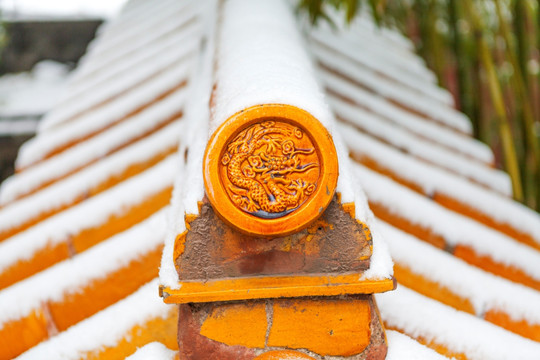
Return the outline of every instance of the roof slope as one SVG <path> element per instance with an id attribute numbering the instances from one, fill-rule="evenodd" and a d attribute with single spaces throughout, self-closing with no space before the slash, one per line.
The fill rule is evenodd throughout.
<path id="1" fill-rule="evenodd" d="M 18 172 L 0 187 L 0 358 L 120 358 L 175 357 L 169 349 L 176 350 L 177 310 L 158 297 L 158 262 L 165 241 L 185 225 L 180 213 L 195 214 L 204 193 L 201 165 L 209 129 L 217 124 L 207 124 L 211 115 L 223 120 L 245 105 L 257 100 L 257 86 L 246 96 L 246 84 L 234 84 L 234 57 L 250 39 L 250 35 L 231 26 L 225 35 L 239 41 L 216 55 L 214 34 L 219 13 L 215 1 L 131 0 L 118 17 L 103 25 L 71 79 L 65 99 L 43 119 L 37 136 L 24 145 L 17 161 Z M 273 19 L 277 26 L 285 26 L 285 16 L 303 27 L 303 36 L 272 44 L 275 60 L 286 63 L 293 52 L 307 52 L 306 65 L 287 77 L 305 83 L 313 74 L 322 90 L 316 108 L 331 129 L 340 153 L 341 175 L 338 186 L 345 201 L 356 201 L 356 218 L 367 221 L 376 240 L 375 253 L 384 258 L 387 246 L 394 261 L 394 274 L 399 283 L 397 291 L 376 296 L 388 333 L 389 359 L 407 358 L 432 359 L 455 356 L 459 358 L 540 359 L 540 215 L 512 200 L 509 176 L 493 167 L 494 157 L 490 149 L 472 138 L 470 121 L 454 108 L 451 94 L 437 86 L 435 77 L 413 51 L 412 43 L 394 30 L 378 29 L 366 15 L 360 15 L 347 27 L 338 13 L 332 14 L 337 30 L 323 23 L 313 29 L 286 13 Z M 208 105 L 216 78 L 221 84 L 217 112 L 212 114 Z M 174 265 L 163 262 L 161 281 L 177 281 Z M 214 55 L 230 61 L 221 74 L 213 75 Z M 311 94 L 288 94 L 300 104 Z M 368 275 L 376 277 L 388 271 L 375 269 Z M 164 254 L 172 253 L 171 243 L 166 243 Z M 286 74 L 274 73 L 274 80 Z M 287 43 L 290 51 L 280 52 Z"/>

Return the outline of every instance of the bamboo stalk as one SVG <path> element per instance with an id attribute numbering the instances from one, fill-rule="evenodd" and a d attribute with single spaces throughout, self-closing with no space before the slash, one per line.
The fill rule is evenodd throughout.
<path id="1" fill-rule="evenodd" d="M 515 68 L 515 72 L 520 72 L 526 84 L 528 79 L 526 75 L 527 63 L 527 42 L 525 37 L 527 32 L 527 21 L 526 12 L 524 6 L 525 0 L 514 0 L 514 19 L 518 19 L 520 20 L 515 22 L 515 30 L 517 42 L 517 61 L 519 61 L 519 67 Z M 496 6 L 500 7 L 499 0 L 497 0 L 498 5 Z"/>
<path id="2" fill-rule="evenodd" d="M 477 111 L 475 109 L 475 104 L 478 103 L 474 98 L 479 94 L 473 90 L 473 77 L 470 76 L 471 70 L 471 56 L 467 55 L 466 40 L 462 35 L 458 25 L 458 22 L 461 16 L 461 11 L 458 0 L 448 0 L 449 23 L 452 35 L 451 40 L 451 47 L 455 61 L 458 81 L 457 82 L 458 102 L 461 110 L 469 116 L 472 122 L 475 136 L 479 138 L 479 119 Z"/>
<path id="3" fill-rule="evenodd" d="M 484 24 L 469 0 L 464 0 L 465 10 L 469 17 L 478 45 L 481 60 L 487 74 L 489 87 L 497 119 L 504 155 L 505 166 L 511 178 L 514 192 L 514 196 L 518 201 L 523 201 L 523 193 L 520 173 L 517 155 L 515 145 L 512 136 L 509 120 L 507 116 L 500 83 L 496 73 L 492 55 L 486 41 L 484 31 Z"/>
<path id="4" fill-rule="evenodd" d="M 441 47 L 443 43 L 439 34 L 437 27 L 436 4 L 434 0 L 429 0 L 426 9 L 426 22 L 427 32 L 426 37 L 428 44 L 429 52 L 432 59 L 432 64 L 438 79 L 438 83 L 442 86 L 448 88 L 445 76 L 445 66 L 446 68 L 444 51 Z"/>
<path id="5" fill-rule="evenodd" d="M 449 23 L 451 32 L 451 43 L 456 69 L 457 79 L 458 77 L 456 93 L 457 92 L 456 101 L 459 109 L 468 113 L 468 104 L 466 104 L 468 99 L 465 95 L 465 69 L 461 46 L 461 35 L 458 28 L 458 18 L 456 6 L 456 0 L 449 0 L 448 3 Z"/>
<path id="6" fill-rule="evenodd" d="M 521 124 L 522 132 L 527 141 L 524 152 L 522 165 L 525 183 L 524 185 L 527 202 L 534 206 L 536 201 L 536 186 L 534 186 L 534 179 L 538 176 L 538 172 L 540 157 L 540 147 L 534 129 L 534 113 L 529 98 L 527 84 L 524 78 L 525 70 L 518 62 L 518 58 L 514 52 L 514 44 L 512 40 L 511 33 L 507 21 L 505 21 L 502 9 L 501 0 L 495 0 L 495 6 L 499 22 L 501 33 L 506 44 L 505 51 L 507 57 L 514 69 L 511 79 L 515 93 L 518 99 L 519 109 L 524 120 Z M 522 42 L 519 53 L 524 52 L 525 41 L 522 39 L 517 42 Z M 521 33 L 518 32 L 518 39 Z M 520 13 L 516 12 L 516 16 Z"/>

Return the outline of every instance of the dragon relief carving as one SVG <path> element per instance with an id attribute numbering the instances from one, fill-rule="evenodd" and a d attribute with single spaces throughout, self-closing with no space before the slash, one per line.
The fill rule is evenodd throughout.
<path id="1" fill-rule="evenodd" d="M 222 180 L 232 201 L 243 211 L 262 218 L 278 218 L 290 213 L 302 205 L 316 189 L 320 168 L 318 157 L 309 137 L 305 136 L 301 129 L 288 123 L 272 121 L 266 121 L 252 125 L 238 134 L 227 146 L 226 150 L 221 159 L 222 171 Z"/>

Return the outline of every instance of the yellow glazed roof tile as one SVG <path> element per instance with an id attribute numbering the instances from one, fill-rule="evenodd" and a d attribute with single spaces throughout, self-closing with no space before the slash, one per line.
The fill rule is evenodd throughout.
<path id="1" fill-rule="evenodd" d="M 512 201 L 507 175 L 492 168 L 493 152 L 471 137 L 471 123 L 455 109 L 450 93 L 436 86 L 435 78 L 404 37 L 393 30 L 378 31 L 369 19 L 361 15 L 347 28 L 338 14 L 331 14 L 337 25 L 337 31 L 324 24 L 306 32 L 305 37 L 269 44 L 275 61 L 294 65 L 300 42 L 311 58 L 297 67 L 273 66 L 272 73 L 261 71 L 254 82 L 237 83 L 233 80 L 252 71 L 250 61 L 262 61 L 252 45 L 245 47 L 255 36 L 231 23 L 219 41 L 212 36 L 219 17 L 210 1 L 131 0 L 118 17 L 103 25 L 71 79 L 71 94 L 44 118 L 37 137 L 22 149 L 18 161 L 20 172 L 1 186 L 0 232 L 6 232 L 0 243 L 0 299 L 7 299 L 0 320 L 2 339 L 13 343 L 0 349 L 0 359 L 8 359 L 27 351 L 20 358 L 103 358 L 144 357 L 145 350 L 172 359 L 176 351 L 177 307 L 165 304 L 158 294 L 159 284 L 177 285 L 176 267 L 167 258 L 173 254 L 172 244 L 166 242 L 161 269 L 173 278 L 152 281 L 138 290 L 132 281 L 128 287 L 122 268 L 146 280 L 158 275 L 157 254 L 163 245 L 161 237 L 175 239 L 195 217 L 184 219 L 184 214 L 199 215 L 204 189 L 201 167 L 207 139 L 213 130 L 235 112 L 259 103 L 283 75 L 306 93 L 291 92 L 270 102 L 290 102 L 310 109 L 333 135 L 340 163 L 339 194 L 351 215 L 369 224 L 383 270 L 373 270 L 375 285 L 390 291 L 394 283 L 376 277 L 386 271 L 384 236 L 395 263 L 397 291 L 378 295 L 381 316 L 388 330 L 389 360 L 413 354 L 417 359 L 439 359 L 443 357 L 425 346 L 451 357 L 508 359 L 540 357 L 540 322 L 536 307 L 539 291 L 540 215 Z M 75 309 L 68 296 L 83 304 L 104 304 L 81 314 L 70 329 L 65 321 Z M 243 300 L 250 290 L 275 291 L 271 286 L 246 282 L 236 296 Z M 277 28 L 296 23 L 289 15 L 273 19 Z M 16 264 L 21 272 L 2 282 L 3 271 Z M 145 225 L 157 216 L 162 217 L 159 231 Z M 169 286 L 161 290 L 173 297 L 183 290 Z M 216 79 L 213 75 L 215 60 L 224 63 Z M 245 65 L 238 68 L 235 52 L 244 54 Z M 61 281 L 53 280 L 63 271 L 75 272 Z M 195 290 L 207 292 L 217 285 L 209 283 Z M 123 253 L 129 246 L 131 233 L 138 245 Z M 227 43 L 216 52 L 217 43 L 228 38 Z M 32 265 L 37 249 L 45 250 Z M 83 277 L 76 274 L 92 267 Z M 250 97 L 241 98 L 248 88 Z"/>

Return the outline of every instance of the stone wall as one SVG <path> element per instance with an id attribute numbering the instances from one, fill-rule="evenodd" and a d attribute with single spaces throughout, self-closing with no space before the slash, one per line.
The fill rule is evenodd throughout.
<path id="1" fill-rule="evenodd" d="M 0 136 L 0 183 L 14 172 L 14 162 L 16 158 L 19 147 L 26 141 L 32 137 L 32 135 L 15 135 L 11 136 Z"/>

